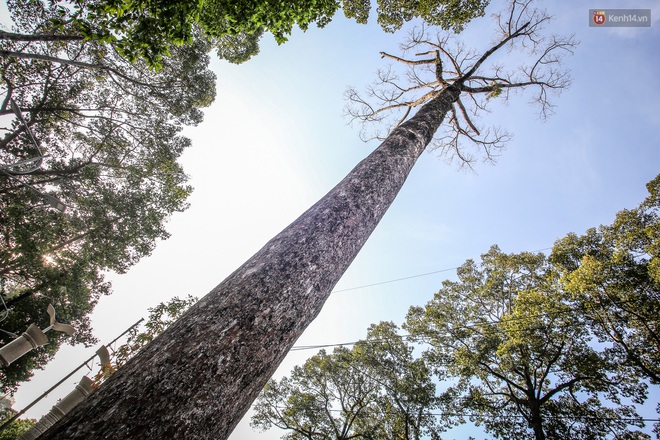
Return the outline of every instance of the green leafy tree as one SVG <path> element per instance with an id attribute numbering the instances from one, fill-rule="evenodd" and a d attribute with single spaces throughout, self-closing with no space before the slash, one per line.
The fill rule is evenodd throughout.
<path id="1" fill-rule="evenodd" d="M 433 0 L 379 0 L 378 5 L 378 22 L 387 32 L 393 32 L 401 28 L 404 23 L 416 18 L 420 18 L 429 25 L 438 26 L 444 29 L 452 29 L 456 32 L 460 32 L 466 23 L 478 16 L 482 16 L 485 8 L 489 2 L 482 0 L 441 1 Z M 363 4 L 370 2 L 358 1 L 356 3 Z M 355 3 L 356 2 L 344 2 L 346 9 L 346 3 Z"/>
<path id="2" fill-rule="evenodd" d="M 570 234 L 555 244 L 551 258 L 561 271 L 563 286 L 573 297 L 582 314 L 592 326 L 601 340 L 615 342 L 608 353 L 614 360 L 634 367 L 640 376 L 647 378 L 654 384 L 660 385 L 660 262 L 660 175 L 646 185 L 650 195 L 635 209 L 619 211 L 613 224 L 590 229 L 583 235 Z"/>
<path id="3" fill-rule="evenodd" d="M 378 392 L 378 385 L 369 375 L 354 368 L 355 363 L 351 351 L 345 348 L 336 348 L 330 356 L 323 350 L 317 355 L 307 360 L 304 365 L 295 367 L 290 377 L 285 377 L 280 381 L 270 380 L 256 402 L 252 424 L 254 428 L 267 429 L 275 427 L 290 431 L 281 438 L 288 440 L 303 439 L 331 439 L 368 438 L 371 434 L 359 425 L 358 419 L 366 416 L 368 407 Z"/>
<path id="4" fill-rule="evenodd" d="M 425 307 L 411 307 L 405 326 L 419 341 L 429 344 L 428 356 L 430 364 L 446 370 L 458 383 L 454 386 L 456 413 L 469 415 L 471 419 L 496 438 L 573 439 L 622 438 L 648 438 L 644 433 L 628 430 L 628 425 L 644 426 L 632 405 L 621 401 L 623 397 L 631 398 L 633 403 L 642 403 L 646 387 L 593 347 L 594 339 L 590 329 L 574 310 L 566 292 L 561 289 L 558 272 L 542 253 L 504 254 L 495 245 L 482 258 L 481 265 L 469 260 L 458 269 L 458 281 L 443 281 L 443 286 Z"/>
<path id="5" fill-rule="evenodd" d="M 649 380 L 656 388 L 660 383 L 660 301 L 660 175 L 647 184 L 649 195 L 639 206 L 633 209 L 620 211 L 612 224 L 590 229 L 583 235 L 570 234 L 556 243 L 550 257 L 561 273 L 563 286 L 572 296 L 576 308 L 593 329 L 601 342 L 612 342 L 605 352 L 612 361 L 632 368 L 640 380 Z M 654 432 L 660 438 L 660 423 L 656 423 Z M 656 410 L 660 415 L 660 403 Z"/>
<path id="6" fill-rule="evenodd" d="M 277 381 L 270 380 L 256 401 L 251 426 L 265 430 L 274 427 L 290 431 L 283 435 L 282 439 L 333 439 L 342 440 L 354 438 L 373 439 L 394 438 L 404 440 L 418 440 L 423 438 L 440 439 L 439 433 L 446 428 L 431 411 L 439 407 L 440 399 L 436 397 L 431 371 L 422 359 L 415 359 L 412 354 L 413 348 L 397 332 L 397 327 L 390 321 L 371 326 L 366 339 L 357 343 L 352 350 L 342 347 L 337 347 L 331 355 L 323 351 L 307 360 L 303 366 L 295 367 L 290 376 Z"/>
<path id="7" fill-rule="evenodd" d="M 366 339 L 356 343 L 353 350 L 359 362 L 358 367 L 375 379 L 381 391 L 370 408 L 370 414 L 361 422 L 369 425 L 375 438 L 393 438 L 405 440 L 440 439 L 440 433 L 450 426 L 447 420 L 439 417 L 436 413 L 445 409 L 448 397 L 446 393 L 437 396 L 432 370 L 424 358 L 413 356 L 414 346 L 398 333 L 398 327 L 391 322 L 383 322 L 370 326 Z M 436 378 L 444 379 L 444 371 L 436 370 Z"/>
<path id="8" fill-rule="evenodd" d="M 153 67 L 160 67 L 163 60 L 174 47 L 191 43 L 203 33 L 204 38 L 214 42 L 220 56 L 232 62 L 243 62 L 258 52 L 258 41 L 264 32 L 271 33 L 279 44 L 285 42 L 295 26 L 305 30 L 312 24 L 322 27 L 329 23 L 338 9 L 343 6 L 345 15 L 361 23 L 367 23 L 372 2 L 363 0 L 290 0 L 285 2 L 270 0 L 213 0 L 184 2 L 168 0 L 76 0 L 72 2 L 54 1 L 9 0 L 10 9 L 36 8 L 50 11 L 51 18 L 32 32 L 0 32 L 0 39 L 29 42 L 40 41 L 67 43 L 86 40 L 107 43 L 132 62 L 141 59 Z M 377 21 L 386 31 L 393 32 L 412 19 L 421 18 L 430 24 L 460 30 L 464 23 L 475 17 L 482 15 L 487 2 L 483 0 L 430 0 L 420 1 L 398 0 L 378 0 Z"/>
<path id="9" fill-rule="evenodd" d="M 32 419 L 18 419 L 8 426 L 0 432 L 0 440 L 19 440 L 23 434 L 27 432 L 30 428 L 36 424 L 36 420 Z M 4 408 L 0 413 L 0 424 L 4 423 L 7 420 L 14 416 L 14 412 L 8 408 Z"/>
<path id="10" fill-rule="evenodd" d="M 183 127 L 201 122 L 203 116 L 200 109 L 214 101 L 215 75 L 207 69 L 209 44 L 200 39 L 188 45 L 174 48 L 157 72 L 143 62 L 131 63 L 102 43 L 79 41 L 0 41 L 3 51 L 14 55 L 0 58 L 1 89 L 4 95 L 0 107 L 0 115 L 7 124 L 0 135 L 0 293 L 10 310 L 0 325 L 6 332 L 21 333 L 31 323 L 44 323 L 46 306 L 52 303 L 62 321 L 72 324 L 78 331 L 71 343 L 95 343 L 87 317 L 100 297 L 110 292 L 110 286 L 103 278 L 104 271 L 124 272 L 141 258 L 151 253 L 157 241 L 169 237 L 164 225 L 172 213 L 185 210 L 191 189 L 178 159 L 191 142 L 180 134 Z M 59 334 L 45 347 L 34 351 L 0 372 L 2 391 L 13 392 L 18 382 L 28 379 L 33 368 L 44 366 L 64 338 Z M 39 2 L 9 2 L 16 31 L 35 32 L 56 17 L 53 9 L 41 8 Z M 44 200 L 45 196 L 56 198 L 68 208 L 64 213 L 55 210 Z M 1 333 L 0 343 L 9 343 L 10 335 Z"/>

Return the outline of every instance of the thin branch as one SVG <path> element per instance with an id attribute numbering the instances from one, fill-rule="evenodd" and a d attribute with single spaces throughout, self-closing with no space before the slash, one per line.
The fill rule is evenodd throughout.
<path id="1" fill-rule="evenodd" d="M 380 52 L 381 58 L 389 58 L 401 63 L 409 65 L 435 64 L 436 60 L 435 59 L 417 60 L 408 60 L 392 55 L 389 54 L 385 52 Z"/>
<path id="2" fill-rule="evenodd" d="M 0 40 L 18 41 L 35 42 L 71 41 L 83 41 L 85 37 L 76 35 L 58 35 L 45 33 L 37 34 L 23 34 L 8 32 L 0 29 Z"/>
<path id="3" fill-rule="evenodd" d="M 480 132 L 472 122 L 467 113 L 467 111 L 464 105 L 460 99 L 457 100 L 457 105 L 458 105 L 461 111 L 461 113 L 468 125 L 477 135 L 480 135 Z"/>
<path id="4" fill-rule="evenodd" d="M 505 45 L 510 41 L 522 35 L 523 35 L 523 30 L 529 26 L 531 22 L 527 22 L 514 33 L 508 36 L 502 40 L 496 45 L 492 47 L 482 55 L 469 71 L 461 76 L 461 78 L 457 82 L 461 83 L 472 76 L 487 59 L 494 53 L 499 49 Z"/>
<path id="5" fill-rule="evenodd" d="M 112 67 L 73 60 L 54 57 L 48 55 L 0 50 L 0 57 L 10 57 L 24 59 L 32 59 L 74 66 L 91 69 L 107 71 L 113 73 L 122 78 L 133 83 L 144 86 L 163 88 L 163 86 L 155 86 L 154 84 L 144 83 L 128 76 L 124 74 Z"/>

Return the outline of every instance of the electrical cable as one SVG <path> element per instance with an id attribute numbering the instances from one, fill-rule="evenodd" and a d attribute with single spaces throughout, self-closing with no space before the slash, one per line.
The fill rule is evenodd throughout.
<path id="1" fill-rule="evenodd" d="M 387 284 L 431 275 L 450 271 L 458 269 L 461 266 L 453 267 L 434 271 L 418 274 L 395 279 L 364 285 L 335 290 L 330 293 L 337 293 L 355 290 Z M 548 247 L 529 252 L 531 253 L 536 253 L 541 252 L 552 249 L 552 247 Z"/>
<path id="2" fill-rule="evenodd" d="M 553 319 L 565 315 L 570 315 L 580 311 L 578 311 L 570 307 L 552 312 L 541 313 L 533 315 L 517 317 L 513 317 L 503 320 L 487 320 L 477 323 L 463 325 L 446 329 L 447 333 L 459 330 L 472 330 L 480 327 L 484 325 L 496 325 L 504 323 L 508 324 L 510 323 L 523 322 L 543 318 Z M 322 344 L 314 345 L 296 346 L 292 347 L 290 351 L 297 351 L 354 345 L 361 341 L 350 341 L 348 342 Z M 398 281 L 404 279 L 409 279 L 418 276 L 423 276 L 427 274 L 421 274 L 419 275 L 397 279 L 344 290 L 355 290 L 364 287 L 369 287 L 375 285 Z M 522 332 L 526 332 L 546 329 L 547 325 L 543 326 L 510 330 L 509 333 Z M 570 323 L 570 328 L 578 325 L 583 326 L 590 325 L 586 321 Z M 633 300 L 622 301 L 618 304 L 631 304 L 642 301 L 642 298 Z M 405 339 L 413 337 L 413 335 L 405 334 L 400 336 Z M 374 340 L 371 342 L 383 342 L 386 340 Z M 445 269 L 441 271 L 452 270 L 450 269 Z"/>

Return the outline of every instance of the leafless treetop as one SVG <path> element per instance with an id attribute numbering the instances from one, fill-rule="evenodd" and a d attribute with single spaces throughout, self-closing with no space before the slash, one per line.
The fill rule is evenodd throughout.
<path id="1" fill-rule="evenodd" d="M 348 104 L 346 110 L 352 121 L 362 123 L 362 140 L 384 139 L 391 130 L 407 119 L 413 109 L 422 105 L 438 95 L 446 87 L 458 87 L 463 93 L 453 107 L 446 123 L 436 136 L 433 146 L 446 155 L 449 161 L 458 160 L 459 165 L 470 167 L 478 160 L 492 161 L 511 135 L 497 128 L 480 129 L 476 121 L 482 112 L 487 111 L 489 102 L 494 98 L 508 99 L 514 91 L 527 90 L 531 95 L 531 102 L 537 105 L 540 118 L 544 119 L 552 113 L 554 108 L 549 95 L 559 93 L 570 84 L 570 76 L 562 65 L 563 56 L 572 53 L 577 44 L 573 35 L 560 36 L 544 32 L 544 26 L 552 18 L 545 12 L 532 7 L 532 0 L 521 1 L 513 0 L 507 9 L 493 16 L 496 32 L 490 47 L 482 51 L 470 49 L 450 32 L 432 32 L 424 27 L 414 29 L 401 45 L 402 56 L 381 52 L 381 56 L 393 62 L 377 72 L 377 79 L 367 89 L 364 97 L 352 88 L 347 91 Z M 473 145 L 473 150 L 463 147 L 464 140 Z"/>

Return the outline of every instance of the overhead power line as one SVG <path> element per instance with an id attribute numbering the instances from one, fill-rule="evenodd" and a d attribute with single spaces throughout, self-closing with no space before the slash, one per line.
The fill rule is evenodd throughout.
<path id="1" fill-rule="evenodd" d="M 470 324 L 453 328 L 446 330 L 451 331 L 460 330 L 473 329 L 483 325 L 496 325 L 504 322 L 509 323 L 519 321 L 523 321 L 540 318 L 555 318 L 564 315 L 572 314 L 576 311 L 570 308 L 566 308 L 552 312 L 520 317 L 512 317 L 505 320 L 493 320 Z M 417 278 L 458 269 L 458 265 L 457 267 L 448 268 L 384 281 L 353 287 L 343 289 L 335 290 L 331 293 L 336 293 L 356 290 L 386 284 Z M 359 342 L 382 342 L 385 340 L 373 340 L 371 341 L 362 340 L 358 341 L 353 341 L 337 343 L 318 344 L 292 347 L 290 351 L 297 351 L 318 349 L 334 347 L 349 346 L 354 345 Z M 542 252 L 552 249 L 552 247 L 548 247 L 532 251 L 532 253 Z M 532 328 L 521 329 L 517 331 L 530 331 L 542 329 L 542 327 Z M 398 335 L 404 339 L 412 338 L 412 334 Z M 622 301 L 622 304 L 633 303 L 641 300 L 629 300 L 627 301 Z M 588 325 L 585 321 L 581 325 Z"/>
<path id="2" fill-rule="evenodd" d="M 402 281 L 436 274 L 450 271 L 457 270 L 460 266 L 455 267 L 447 268 L 429 272 L 412 275 L 395 279 L 388 280 L 354 287 L 345 288 L 343 289 L 333 290 L 332 293 L 337 293 L 356 290 L 387 284 Z M 552 247 L 548 247 L 540 249 L 530 252 L 535 253 L 546 251 L 552 249 Z"/>
<path id="3" fill-rule="evenodd" d="M 405 280 L 431 275 L 439 273 L 446 272 L 458 269 L 458 267 L 452 267 L 454 268 L 449 268 L 430 272 L 414 275 L 409 276 L 396 279 L 379 282 L 355 287 L 348 288 L 335 290 L 331 293 L 336 293 L 349 291 L 361 289 L 380 285 L 392 283 Z"/>

